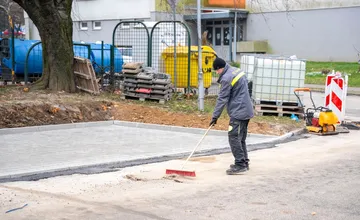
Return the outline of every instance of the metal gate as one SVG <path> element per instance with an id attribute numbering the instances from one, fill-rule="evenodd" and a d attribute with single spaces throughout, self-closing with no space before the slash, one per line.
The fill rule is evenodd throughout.
<path id="1" fill-rule="evenodd" d="M 43 68 L 43 56 L 42 43 L 43 42 L 39 41 L 30 46 L 27 51 L 23 63 L 19 63 L 19 69 L 23 67 L 24 76 L 24 80 L 25 84 L 28 84 L 29 82 L 33 82 L 37 80 L 42 76 Z M 92 63 L 95 71 L 99 71 L 96 67 L 95 62 L 95 58 L 91 50 L 90 44 L 78 43 L 73 43 L 73 48 L 74 56 L 82 57 L 91 60 Z M 100 72 L 95 72 L 98 73 Z"/>
<path id="2" fill-rule="evenodd" d="M 150 37 L 148 28 L 143 22 L 139 21 L 123 21 L 118 23 L 115 27 L 113 31 L 111 51 L 111 59 L 110 57 L 111 64 L 110 79 L 106 80 L 117 89 L 120 87 L 120 81 L 123 79 L 121 74 L 123 63 L 136 62 L 142 63 L 142 66 L 145 67 L 149 66 L 149 39 Z"/>
<path id="3" fill-rule="evenodd" d="M 149 57 L 150 66 L 156 69 L 157 71 L 166 73 L 170 75 L 175 88 L 187 88 L 189 92 L 191 87 L 193 88 L 197 88 L 197 78 L 192 77 L 190 65 L 191 65 L 191 39 L 189 27 L 185 23 L 178 21 L 159 21 L 153 27 L 150 36 L 150 59 Z"/>
<path id="4" fill-rule="evenodd" d="M 143 63 L 144 66 L 149 66 L 149 55 L 148 57 L 149 49 L 149 39 L 150 37 L 148 28 L 143 22 L 137 21 L 124 21 L 118 23 L 115 27 L 113 32 L 112 43 L 113 47 L 112 54 L 112 59 L 113 64 L 112 66 L 114 70 L 119 69 L 118 66 L 121 62 L 115 60 L 118 55 L 122 56 L 123 63 L 132 62 L 138 62 Z"/>
<path id="5" fill-rule="evenodd" d="M 2 8 L 0 6 L 0 81 L 5 84 L 10 81 L 14 83 L 16 79 L 14 71 L 15 62 L 14 57 L 14 41 L 15 37 L 13 25 L 11 16 Z"/>

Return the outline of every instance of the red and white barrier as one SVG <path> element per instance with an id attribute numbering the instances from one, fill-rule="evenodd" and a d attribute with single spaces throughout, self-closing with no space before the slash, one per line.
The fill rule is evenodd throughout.
<path id="1" fill-rule="evenodd" d="M 344 121 L 345 118 L 346 100 L 348 84 L 348 78 L 347 74 L 343 79 L 342 74 L 338 72 L 334 73 L 327 75 L 326 79 L 325 94 L 325 107 L 326 107 L 332 110 L 337 116 L 339 120 L 339 124 Z"/>

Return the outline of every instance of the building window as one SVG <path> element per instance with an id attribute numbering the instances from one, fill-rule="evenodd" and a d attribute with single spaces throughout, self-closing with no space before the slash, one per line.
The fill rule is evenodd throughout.
<path id="1" fill-rule="evenodd" d="M 230 41 L 230 34 L 229 27 L 224 27 L 223 30 L 224 31 L 223 36 L 224 40 L 223 38 L 223 44 L 225 45 L 229 45 Z"/>
<path id="2" fill-rule="evenodd" d="M 244 31 L 244 26 L 242 24 L 238 27 L 237 32 L 237 40 L 238 42 L 243 41 Z"/>
<path id="3" fill-rule="evenodd" d="M 205 29 L 208 31 L 207 35 L 207 40 L 209 44 L 210 42 L 210 45 L 213 45 L 213 27 L 208 27 Z"/>
<path id="4" fill-rule="evenodd" d="M 222 31 L 221 33 L 222 28 L 215 28 L 215 46 L 221 46 L 222 38 Z"/>
<path id="5" fill-rule="evenodd" d="M 239 25 L 238 23 L 237 28 L 237 34 L 236 38 L 237 42 L 239 42 L 243 41 L 244 35 L 244 25 L 242 24 Z M 232 42 L 234 42 L 234 38 L 232 35 Z"/>
<path id="6" fill-rule="evenodd" d="M 96 30 L 101 30 L 101 22 L 99 21 L 94 21 L 93 24 L 93 29 Z"/>
<path id="7" fill-rule="evenodd" d="M 88 30 L 88 23 L 86 22 L 80 22 L 80 30 Z"/>

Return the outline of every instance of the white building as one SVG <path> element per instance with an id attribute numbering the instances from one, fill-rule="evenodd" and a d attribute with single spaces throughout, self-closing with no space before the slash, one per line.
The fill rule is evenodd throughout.
<path id="1" fill-rule="evenodd" d="M 301 58 L 319 61 L 357 61 L 360 48 L 360 0 L 290 0 L 286 1 L 280 0 L 246 0 L 246 9 L 237 9 L 226 7 L 214 7 L 209 4 L 215 2 L 219 4 L 233 2 L 230 0 L 204 0 L 208 5 L 202 7 L 202 29 L 208 31 L 208 40 L 219 56 L 231 61 L 233 52 L 233 35 L 235 10 L 238 18 L 237 23 L 236 51 L 238 61 L 240 53 L 269 53 L 289 55 L 296 55 Z M 149 21 L 172 20 L 171 13 L 162 11 L 167 0 L 74 0 L 72 15 L 74 27 L 73 34 L 74 41 L 94 42 L 101 41 L 112 44 L 112 34 L 115 26 L 121 21 L 137 20 L 142 21 Z M 177 15 L 177 20 L 185 21 L 191 30 L 192 45 L 197 45 L 196 15 L 195 0 L 190 5 L 179 5 L 182 9 L 182 15 Z M 37 30 L 26 15 L 26 28 L 29 32 L 29 39 L 40 39 Z M 125 30 L 128 25 L 121 25 Z"/>

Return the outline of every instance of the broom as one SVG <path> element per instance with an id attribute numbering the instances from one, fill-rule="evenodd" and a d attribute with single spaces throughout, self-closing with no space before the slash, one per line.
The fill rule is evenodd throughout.
<path id="1" fill-rule="evenodd" d="M 187 176 L 194 177 L 196 176 L 195 171 L 187 171 L 183 170 L 185 165 L 189 160 L 196 150 L 211 128 L 212 128 L 213 125 L 211 125 L 207 130 L 198 143 L 192 152 L 188 157 L 186 161 L 183 164 L 181 170 L 167 169 L 166 170 L 166 174 L 175 174 L 183 176 Z"/>

